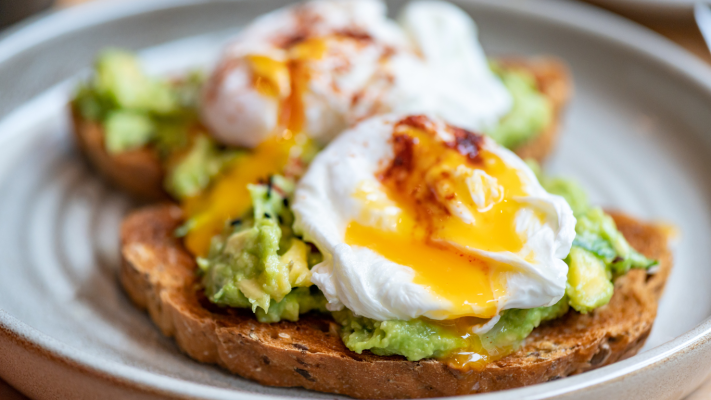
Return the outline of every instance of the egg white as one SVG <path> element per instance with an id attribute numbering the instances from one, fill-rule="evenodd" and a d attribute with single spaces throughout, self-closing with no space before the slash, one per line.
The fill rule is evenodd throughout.
<path id="1" fill-rule="evenodd" d="M 450 3 L 435 1 L 414 2 L 404 7 L 398 22 L 388 19 L 385 3 L 378 0 L 318 0 L 280 9 L 256 19 L 226 49 L 217 67 L 208 82 L 202 105 L 202 117 L 217 139 L 231 145 L 253 147 L 273 135 L 278 135 L 279 100 L 259 93 L 251 83 L 252 72 L 244 59 L 249 55 L 264 55 L 279 60 L 285 59 L 284 43 L 286 39 L 296 37 L 322 37 L 341 32 L 359 32 L 367 35 L 372 39 L 357 46 L 351 41 L 329 42 L 329 50 L 323 58 L 307 62 L 311 72 L 307 90 L 303 97 L 305 112 L 304 133 L 325 145 L 344 129 L 372 116 L 393 112 L 429 113 L 471 130 L 481 130 L 495 125 L 512 107 L 512 98 L 501 82 L 490 70 L 482 49 L 478 42 L 475 24 L 467 14 Z"/>
<path id="2" fill-rule="evenodd" d="M 375 0 L 326 1 L 318 0 L 283 8 L 264 15 L 254 21 L 228 46 L 206 86 L 201 109 L 203 118 L 217 139 L 225 143 L 238 146 L 253 147 L 272 135 L 281 134 L 276 129 L 279 115 L 278 104 L 289 92 L 282 93 L 281 98 L 273 98 L 258 92 L 252 83 L 252 72 L 245 58 L 251 55 L 263 55 L 276 60 L 286 60 L 288 55 L 284 48 L 284 42 L 296 37 L 324 37 L 335 33 L 352 32 L 369 35 L 373 40 L 363 43 L 348 40 L 327 42 L 328 52 L 321 58 L 308 61 L 307 66 L 310 71 L 308 89 L 303 96 L 305 112 L 304 132 L 324 145 L 346 127 L 345 117 L 353 98 L 372 76 L 383 54 L 391 48 L 403 49 L 408 47 L 407 39 L 395 23 L 387 19 L 385 4 Z M 247 82 L 238 87 L 235 82 Z"/>
<path id="3" fill-rule="evenodd" d="M 312 268 L 312 281 L 326 296 L 329 309 L 335 311 L 345 307 L 359 315 L 378 320 L 411 319 L 423 316 L 435 319 L 454 318 L 452 303 L 431 293 L 426 286 L 414 283 L 415 271 L 408 266 L 395 263 L 367 248 L 345 244 L 345 230 L 352 220 L 386 229 L 396 221 L 399 208 L 396 203 L 388 201 L 376 176 L 394 157 L 391 139 L 395 124 L 403 116 L 390 114 L 366 120 L 341 135 L 319 154 L 297 186 L 292 208 L 296 218 L 295 229 L 316 245 L 324 255 L 324 261 Z M 506 275 L 506 294 L 498 298 L 497 310 L 554 305 L 565 293 L 568 266 L 561 260 L 569 253 L 575 234 L 575 219 L 569 206 L 563 198 L 547 193 L 540 185 L 530 168 L 513 153 L 485 138 L 483 148 L 501 158 L 508 166 L 517 170 L 524 183 L 525 197 L 517 199 L 525 204 L 517 213 L 515 219 L 517 233 L 523 238 L 524 246 L 518 253 L 486 251 L 450 243 L 473 255 L 505 263 L 515 271 Z M 370 199 L 381 205 L 376 213 L 364 213 L 365 201 L 354 193 L 368 187 Z M 437 134 L 445 141 L 449 135 L 442 120 L 431 117 L 437 127 Z M 543 222 L 534 216 L 534 210 L 544 215 Z M 376 216 L 367 222 L 361 219 L 364 214 Z"/>

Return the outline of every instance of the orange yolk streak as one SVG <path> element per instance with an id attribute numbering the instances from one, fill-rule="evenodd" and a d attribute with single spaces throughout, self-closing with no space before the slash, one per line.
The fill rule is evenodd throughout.
<path id="1" fill-rule="evenodd" d="M 189 231 L 184 240 L 186 247 L 196 256 L 207 256 L 212 238 L 221 232 L 227 221 L 239 217 L 248 212 L 252 205 L 247 185 L 267 180 L 269 176 L 282 173 L 289 160 L 292 148 L 298 145 L 296 136 L 303 130 L 305 112 L 302 98 L 308 87 L 309 71 L 306 61 L 322 58 L 326 48 L 324 40 L 317 38 L 306 40 L 293 46 L 289 51 L 290 59 L 286 62 L 277 61 L 261 55 L 248 56 L 247 59 L 252 68 L 255 88 L 262 94 L 279 98 L 283 92 L 289 93 L 281 99 L 280 107 L 279 128 L 281 134 L 262 143 L 247 153 L 239 156 L 222 176 L 218 178 L 208 190 L 184 201 L 182 207 L 189 224 Z"/>
<path id="2" fill-rule="evenodd" d="M 229 168 L 207 191 L 184 200 L 182 204 L 183 211 L 190 224 L 190 229 L 184 240 L 187 249 L 195 255 L 200 256 L 206 256 L 209 249 L 212 237 L 221 232 L 225 225 L 226 221 L 239 217 L 246 213 L 252 205 L 247 185 L 266 180 L 271 175 L 281 173 L 288 159 L 289 152 L 295 140 L 271 139 L 261 144 L 250 153 L 238 156 Z"/>

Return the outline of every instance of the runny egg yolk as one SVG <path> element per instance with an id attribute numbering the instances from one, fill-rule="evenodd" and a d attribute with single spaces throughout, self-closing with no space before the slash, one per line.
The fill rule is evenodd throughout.
<path id="1" fill-rule="evenodd" d="M 252 205 L 247 186 L 267 179 L 271 175 L 283 173 L 285 167 L 294 153 L 293 148 L 303 143 L 304 108 L 303 96 L 308 87 L 309 73 L 307 62 L 323 57 L 326 44 L 323 38 L 315 38 L 306 40 L 292 46 L 289 50 L 288 61 L 279 61 L 260 55 L 253 55 L 246 57 L 252 69 L 255 88 L 264 95 L 278 98 L 281 102 L 278 128 L 279 133 L 248 152 L 237 157 L 230 166 L 206 191 L 183 201 L 182 207 L 188 223 L 189 230 L 184 240 L 187 249 L 197 256 L 205 256 L 209 250 L 211 239 L 223 229 L 226 221 L 239 217 L 248 212 Z"/>
<path id="2" fill-rule="evenodd" d="M 225 225 L 226 221 L 239 217 L 246 213 L 252 205 L 247 185 L 268 179 L 271 175 L 281 173 L 288 160 L 289 153 L 295 142 L 294 137 L 269 139 L 248 153 L 239 155 L 225 172 L 204 192 L 184 200 L 182 204 L 183 211 L 189 224 L 189 230 L 184 239 L 184 243 L 190 252 L 198 256 L 206 256 L 209 249 L 212 237 L 221 232 Z"/>
<path id="3" fill-rule="evenodd" d="M 474 317 L 464 317 L 448 320 L 431 320 L 428 322 L 438 325 L 460 337 L 466 342 L 466 346 L 451 353 L 441 358 L 442 361 L 459 369 L 483 369 L 489 363 L 502 358 L 514 351 L 515 347 L 512 344 L 504 347 L 496 347 L 490 342 L 487 347 L 482 341 L 488 340 L 472 332 L 472 327 L 479 326 L 487 321 Z"/>
<path id="4" fill-rule="evenodd" d="M 499 156 L 479 147 L 482 138 L 463 130 L 453 130 L 451 142 L 442 141 L 423 124 L 401 124 L 397 126 L 392 139 L 395 155 L 394 160 L 378 177 L 386 196 L 374 191 L 372 186 L 365 186 L 356 191 L 355 196 L 365 203 L 364 215 L 347 225 L 345 243 L 369 248 L 391 261 L 412 268 L 415 272 L 414 282 L 429 288 L 431 293 L 450 302 L 453 307 L 439 315 L 428 315 L 431 323 L 441 326 L 466 341 L 465 347 L 443 357 L 442 361 L 463 368 L 483 368 L 486 364 L 509 354 L 514 348 L 497 348 L 495 352 L 489 352 L 473 329 L 485 323 L 499 312 L 497 299 L 506 294 L 506 276 L 511 270 L 509 266 L 466 252 L 466 247 L 495 252 L 519 252 L 524 244 L 516 229 L 515 217 L 521 206 L 515 197 L 526 195 L 525 185 L 517 170 L 507 165 Z M 394 205 L 401 211 L 396 214 L 392 224 L 386 220 L 394 213 L 382 211 Z"/>
<path id="5" fill-rule="evenodd" d="M 439 315 L 428 315 L 436 319 L 449 319 L 463 317 L 493 318 L 498 312 L 497 299 L 505 293 L 505 277 L 508 267 L 475 255 L 466 247 L 495 252 L 518 252 L 523 246 L 522 239 L 516 231 L 515 217 L 521 206 L 514 197 L 525 195 L 524 184 L 516 169 L 508 166 L 499 156 L 477 146 L 480 137 L 465 131 L 456 131 L 451 143 L 444 142 L 433 133 L 425 129 L 399 124 L 393 136 L 395 159 L 378 177 L 388 198 L 401 210 L 391 230 L 352 221 L 346 228 L 345 243 L 369 248 L 391 261 L 412 268 L 415 272 L 414 282 L 429 288 L 432 294 L 451 302 L 452 307 Z M 368 196 L 355 195 L 366 199 L 364 214 L 383 206 L 367 201 Z M 372 219 L 365 216 L 360 221 Z"/>
<path id="6" fill-rule="evenodd" d="M 254 55 L 246 56 L 252 71 L 254 88 L 262 94 L 279 100 L 279 125 L 288 129 L 293 133 L 301 132 L 303 128 L 305 112 L 303 100 L 303 95 L 307 90 L 310 77 L 308 62 L 322 59 L 326 52 L 328 44 L 333 38 L 327 36 L 307 39 L 292 46 L 288 49 L 288 56 L 286 60 L 276 60 L 264 55 Z"/>

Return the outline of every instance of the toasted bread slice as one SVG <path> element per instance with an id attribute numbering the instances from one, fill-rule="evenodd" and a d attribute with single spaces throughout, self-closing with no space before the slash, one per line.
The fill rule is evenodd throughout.
<path id="1" fill-rule="evenodd" d="M 197 278 L 195 261 L 172 232 L 181 222 L 181 209 L 173 205 L 158 205 L 134 212 L 125 219 L 121 230 L 123 260 L 120 276 L 123 286 L 136 305 L 147 310 L 165 335 L 174 337 L 179 347 L 192 358 L 201 362 L 218 364 L 232 372 L 266 385 L 293 386 L 363 398 L 419 398 L 485 392 L 513 388 L 548 381 L 594 369 L 634 355 L 642 346 L 650 332 L 657 310 L 657 303 L 671 267 L 671 255 L 667 247 L 667 237 L 662 229 L 620 214 L 612 214 L 620 230 L 634 247 L 649 257 L 661 260 L 658 272 L 652 276 L 641 270 L 634 270 L 616 280 L 614 295 L 609 304 L 585 315 L 574 312 L 537 328 L 518 351 L 486 366 L 483 370 L 460 371 L 435 360 L 412 362 L 397 356 L 385 357 L 354 353 L 346 348 L 339 337 L 339 326 L 326 315 L 306 314 L 297 322 L 261 324 L 246 310 L 220 308 L 209 303 L 202 294 Z"/>
<path id="2" fill-rule="evenodd" d="M 72 107 L 72 113 L 75 137 L 81 151 L 95 168 L 113 184 L 138 198 L 145 200 L 159 200 L 168 198 L 163 188 L 164 169 L 156 152 L 148 148 L 129 151 L 114 155 L 107 153 L 104 144 L 103 134 L 101 125 L 95 122 L 86 120 Z M 503 65 L 509 65 L 528 70 L 535 76 L 540 90 L 551 99 L 554 109 L 554 117 L 550 125 L 542 132 L 516 150 L 522 158 L 533 158 L 542 163 L 556 145 L 562 111 L 572 92 L 572 83 L 567 69 L 563 63 L 554 58 L 542 58 L 528 59 L 502 59 Z"/>
<path id="3" fill-rule="evenodd" d="M 108 153 L 105 146 L 103 128 L 99 123 L 84 119 L 75 107 L 71 107 L 74 135 L 80 151 L 91 164 L 112 184 L 141 200 L 152 200 L 169 199 L 163 188 L 164 170 L 157 152 L 148 148 L 142 148 L 115 154 Z"/>
<path id="4" fill-rule="evenodd" d="M 514 149 L 515 153 L 524 159 L 531 158 L 541 163 L 547 158 L 554 149 L 557 142 L 564 109 L 573 93 L 573 83 L 567 66 L 561 61 L 551 57 L 525 58 L 506 57 L 498 59 L 502 66 L 519 68 L 531 72 L 536 80 L 539 89 L 551 102 L 553 109 L 553 117 L 550 124 L 540 133 L 527 142 Z"/>

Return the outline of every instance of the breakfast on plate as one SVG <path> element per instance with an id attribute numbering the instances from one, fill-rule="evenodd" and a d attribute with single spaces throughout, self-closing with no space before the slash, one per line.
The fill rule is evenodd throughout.
<path id="1" fill-rule="evenodd" d="M 461 9 L 440 0 L 407 3 L 395 21 L 387 18 L 383 2 L 319 0 L 283 8 L 255 19 L 228 45 L 209 76 L 196 72 L 163 79 L 144 74 L 136 55 L 110 49 L 98 56 L 93 75 L 78 88 L 71 105 L 77 141 L 85 156 L 111 181 L 136 197 L 175 201 L 145 207 L 126 216 L 121 229 L 122 258 L 120 281 L 134 303 L 147 310 L 164 335 L 174 337 L 180 349 L 198 361 L 219 364 L 230 371 L 266 385 L 293 386 L 363 398 L 431 397 L 494 391 L 549 381 L 597 368 L 636 354 L 649 334 L 672 260 L 663 228 L 590 205 L 584 190 L 572 181 L 546 176 L 538 165 L 553 148 L 561 112 L 572 88 L 564 65 L 550 58 L 485 58 L 473 21 Z"/>

